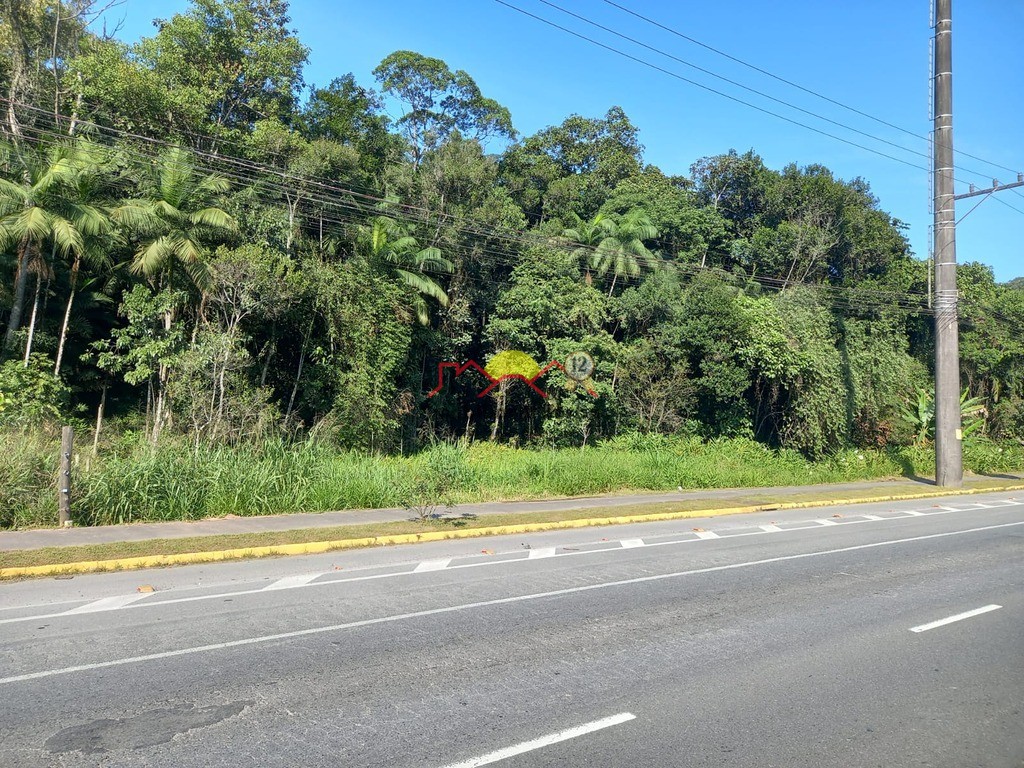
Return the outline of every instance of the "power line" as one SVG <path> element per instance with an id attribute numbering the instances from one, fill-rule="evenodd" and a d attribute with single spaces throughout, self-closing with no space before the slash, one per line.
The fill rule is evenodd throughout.
<path id="1" fill-rule="evenodd" d="M 668 52 L 643 42 L 567 9 L 549 0 L 537 0 L 541 3 L 592 26 L 710 76 L 786 107 L 844 129 L 864 137 L 926 159 L 931 158 L 929 153 L 914 150 L 897 143 L 875 135 L 776 97 L 683 59 Z M 967 168 L 959 167 L 962 171 L 982 177 L 988 177 L 987 173 Z M 927 139 L 927 137 L 913 135 L 918 138 Z"/>
<path id="2" fill-rule="evenodd" d="M 844 138 L 756 105 L 691 79 L 653 63 L 575 31 L 550 20 L 532 13 L 505 0 L 493 0 L 497 3 L 558 30 L 681 81 L 745 106 L 832 139 L 880 156 L 910 167 L 927 172 L 928 168 Z"/>
<path id="3" fill-rule="evenodd" d="M 1024 210 L 1021 209 L 1007 202 L 1003 199 L 994 195 L 991 197 L 1007 207 L 1023 215 L 1024 215 Z"/>
<path id="4" fill-rule="evenodd" d="M 930 137 L 890 122 L 837 100 L 785 78 L 687 35 L 675 29 L 611 0 L 602 0 L 603 2 L 647 23 L 750 69 L 834 105 L 910 136 L 930 142 Z M 973 159 L 991 166 L 1017 174 L 1021 169 L 1015 169 L 957 149 L 956 154 Z"/>
<path id="5" fill-rule="evenodd" d="M 242 184 L 257 185 L 280 194 L 294 193 L 294 188 L 282 183 L 287 178 L 324 190 L 318 194 L 310 192 L 303 196 L 309 202 L 333 208 L 339 218 L 314 215 L 326 222 L 345 226 L 365 221 L 367 216 L 394 214 L 379 209 L 378 204 L 390 202 L 385 198 L 357 193 L 351 190 L 282 171 L 278 168 L 236 158 L 192 151 L 193 156 L 204 158 L 207 164 L 195 163 L 196 169 L 219 174 Z M 906 310 L 919 312 L 926 297 L 922 294 L 899 294 L 868 289 L 780 280 L 775 278 L 753 277 L 747 278 L 770 290 L 781 290 L 799 285 L 830 295 L 828 300 L 849 302 L 895 304 Z M 435 216 L 437 225 L 450 221 L 452 228 L 461 234 L 492 238 L 526 246 L 550 246 L 560 240 L 534 233 L 503 232 L 478 226 L 474 228 L 456 224 L 452 216 L 416 206 L 399 205 L 401 212 L 420 223 L 430 225 L 429 216 Z M 120 136 L 140 139 L 153 149 L 141 156 L 152 161 L 159 156 L 157 147 L 168 148 L 178 146 L 172 142 L 135 135 L 108 127 L 94 126 L 98 132 L 106 131 Z M 483 255 L 492 257 L 492 263 L 513 267 L 522 261 L 522 255 L 512 251 L 477 246 Z M 51 144 L 68 141 L 69 137 L 62 133 L 27 125 L 23 129 L 37 135 L 36 143 Z M 680 271 L 700 272 L 700 266 L 661 261 L 661 265 L 669 265 Z M 363 202 L 327 197 L 326 192 L 351 195 L 369 202 Z M 282 178 L 282 182 L 271 181 L 260 173 Z M 597 250 L 573 243 L 574 250 L 583 248 L 593 253 Z M 626 276 L 618 278 L 624 283 L 635 282 Z"/>

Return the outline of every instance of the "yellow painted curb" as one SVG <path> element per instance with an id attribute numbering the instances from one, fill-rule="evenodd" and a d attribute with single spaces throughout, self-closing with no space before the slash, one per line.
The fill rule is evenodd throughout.
<path id="1" fill-rule="evenodd" d="M 751 506 L 698 509 L 685 511 L 615 516 L 559 521 L 518 524 L 347 539 L 198 552 L 31 566 L 0 568 L 0 579 L 33 576 L 45 576 L 116 571 L 287 555 L 318 554 L 338 550 L 558 530 L 759 512 L 913 500 L 951 496 L 1018 491 L 1024 490 L 1024 484 L 994 488 L 976 488 L 881 496 L 863 498 L 771 503 Z"/>

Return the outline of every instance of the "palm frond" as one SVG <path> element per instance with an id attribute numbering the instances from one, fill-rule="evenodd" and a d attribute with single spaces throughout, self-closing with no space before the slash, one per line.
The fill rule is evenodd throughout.
<path id="1" fill-rule="evenodd" d="M 448 306 L 449 301 L 446 293 L 440 285 L 428 276 L 402 269 L 395 269 L 396 273 L 404 284 L 415 290 L 421 295 L 436 299 L 443 306 Z"/>
<path id="2" fill-rule="evenodd" d="M 195 212 L 189 215 L 189 219 L 193 223 L 216 229 L 228 231 L 233 231 L 237 230 L 237 223 L 234 218 L 224 211 L 215 207 L 208 207 Z"/>
<path id="3" fill-rule="evenodd" d="M 55 247 L 64 255 L 74 252 L 80 253 L 84 248 L 84 243 L 81 231 L 68 220 L 58 216 L 53 216 L 51 223 L 51 236 Z"/>

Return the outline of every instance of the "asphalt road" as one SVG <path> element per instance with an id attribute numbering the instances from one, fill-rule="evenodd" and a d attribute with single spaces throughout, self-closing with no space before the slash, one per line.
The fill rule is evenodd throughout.
<path id="1" fill-rule="evenodd" d="M 328 555 L 0 585 L 0 766 L 437 766 L 748 766 L 789 768 L 835 766 L 1024 766 L 1024 498 L 992 495 L 468 540 Z"/>

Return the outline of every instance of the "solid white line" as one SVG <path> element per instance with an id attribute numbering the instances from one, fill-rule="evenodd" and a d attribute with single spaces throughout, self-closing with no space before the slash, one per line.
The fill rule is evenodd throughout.
<path id="1" fill-rule="evenodd" d="M 720 538 L 719 534 L 712 531 L 696 531 L 695 534 L 699 539 L 715 539 Z"/>
<path id="2" fill-rule="evenodd" d="M 451 557 L 446 559 L 440 559 L 424 561 L 417 565 L 413 572 L 418 573 L 443 570 L 447 568 L 453 559 Z"/>
<path id="3" fill-rule="evenodd" d="M 63 615 L 89 613 L 113 610 L 120 608 L 150 596 L 152 593 L 141 593 L 109 597 L 100 599 L 66 611 Z"/>
<path id="4" fill-rule="evenodd" d="M 322 573 L 314 573 L 312 574 L 303 574 L 292 576 L 282 578 L 264 587 L 263 591 L 283 589 L 290 589 L 307 585 L 324 574 Z"/>
<path id="5" fill-rule="evenodd" d="M 877 521 L 887 519 L 880 516 L 868 514 L 863 514 L 859 516 L 872 521 Z"/>
<path id="6" fill-rule="evenodd" d="M 952 623 L 996 610 L 1003 606 L 993 604 L 955 615 L 950 617 L 914 627 L 909 630 L 913 632 L 923 632 Z"/>
<path id="7" fill-rule="evenodd" d="M 813 521 L 818 524 L 823 526 L 827 526 L 838 525 L 836 521 L 828 519 L 817 519 Z"/>
<path id="8" fill-rule="evenodd" d="M 759 526 L 762 531 L 767 532 L 778 532 L 784 530 L 776 525 L 771 524 L 767 524 Z"/>
<path id="9" fill-rule="evenodd" d="M 538 548 L 529 550 L 528 559 L 537 559 L 551 557 L 555 556 L 556 551 L 556 547 L 546 547 L 544 548 Z"/>
<path id="10" fill-rule="evenodd" d="M 312 628 L 144 655 L 0 678 L 0 685 L 79 672 L 176 657 L 315 635 L 487 607 L 517 603 L 651 582 L 830 555 L 1012 527 L 1024 525 L 1024 521 L 1014 522 L 858 545 L 828 550 L 801 553 L 764 559 L 640 577 L 482 601 Z"/>
<path id="11" fill-rule="evenodd" d="M 643 539 L 625 539 L 620 542 L 621 547 L 626 549 L 631 548 L 636 548 L 645 546 Z"/>
<path id="12" fill-rule="evenodd" d="M 461 762 L 448 765 L 444 768 L 475 768 L 503 760 L 513 756 L 521 754 L 627 722 L 636 718 L 629 712 L 616 715 L 525 742 Z"/>

